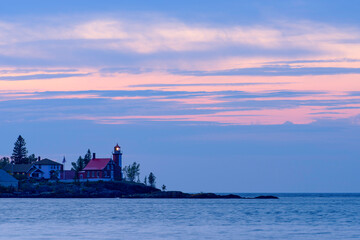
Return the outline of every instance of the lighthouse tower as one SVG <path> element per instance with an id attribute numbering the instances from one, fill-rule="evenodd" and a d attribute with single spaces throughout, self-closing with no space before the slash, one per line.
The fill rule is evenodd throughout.
<path id="1" fill-rule="evenodd" d="M 114 168 L 119 170 L 117 172 L 118 178 L 122 179 L 122 152 L 120 146 L 117 144 L 114 148 L 113 157 L 113 162 L 114 160 L 116 167 Z"/>

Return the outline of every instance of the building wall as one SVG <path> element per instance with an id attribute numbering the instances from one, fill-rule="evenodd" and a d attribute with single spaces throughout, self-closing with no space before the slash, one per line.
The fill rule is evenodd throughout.
<path id="1" fill-rule="evenodd" d="M 73 170 L 63 170 L 65 171 L 61 171 L 60 174 L 60 179 L 63 180 L 74 180 L 75 176 L 75 171 Z"/>
<path id="2" fill-rule="evenodd" d="M 120 167 L 121 169 L 122 167 L 122 153 L 120 152 L 118 153 L 114 153 L 113 155 L 113 159 L 114 163 Z"/>
<path id="3" fill-rule="evenodd" d="M 45 174 L 41 173 L 35 172 L 33 173 L 32 173 L 30 177 L 35 179 L 39 179 L 43 178 L 43 175 Z"/>
<path id="4" fill-rule="evenodd" d="M 105 170 L 86 170 L 82 172 L 79 173 L 79 179 L 90 179 L 94 180 L 99 179 L 109 179 L 120 180 L 122 179 L 122 175 L 121 168 L 115 164 L 110 164 L 110 163 L 103 169 Z M 110 173 L 112 172 L 113 174 Z"/>
<path id="5" fill-rule="evenodd" d="M 60 173 L 61 166 L 59 165 L 35 165 L 37 168 L 44 172 L 43 178 L 44 177 L 46 179 L 50 179 L 51 175 L 50 172 L 53 171 L 59 171 Z"/>
<path id="6" fill-rule="evenodd" d="M 79 173 L 79 178 L 82 179 L 102 179 L 106 178 L 110 179 L 112 178 L 118 180 L 116 176 L 118 173 L 117 171 L 113 169 L 114 170 L 88 170 L 84 172 Z M 113 172 L 113 174 L 110 173 Z"/>
<path id="7" fill-rule="evenodd" d="M 122 168 L 122 152 L 119 157 L 119 167 Z"/>
<path id="8" fill-rule="evenodd" d="M 84 178 L 89 179 L 104 178 L 105 176 L 104 171 L 100 170 L 87 170 L 89 171 L 85 171 L 84 176 L 85 174 Z"/>

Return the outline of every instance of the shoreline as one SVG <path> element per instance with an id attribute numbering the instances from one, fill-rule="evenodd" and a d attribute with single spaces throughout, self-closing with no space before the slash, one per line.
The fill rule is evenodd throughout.
<path id="1" fill-rule="evenodd" d="M 84 198 L 112 198 L 135 199 L 279 199 L 278 197 L 270 195 L 262 195 L 254 197 L 242 197 L 236 194 L 220 195 L 212 193 L 201 193 L 193 194 L 185 193 L 178 191 L 162 191 L 158 192 L 144 194 L 121 195 L 114 192 L 107 194 L 100 193 L 80 194 L 64 194 L 50 193 L 48 192 L 31 194 L 27 193 L 0 193 L 0 198 L 52 198 L 56 199 L 63 198 L 61 199 L 68 198 L 68 199 L 75 198 L 79 199 Z"/>
<path id="2" fill-rule="evenodd" d="M 278 199 L 278 197 L 269 195 L 262 195 L 254 197 L 242 197 L 236 194 L 195 193 L 185 193 L 181 191 L 161 191 L 160 189 L 140 183 L 121 181 L 115 181 L 79 182 L 66 183 L 62 182 L 52 182 L 48 181 L 44 182 L 28 181 L 22 181 L 17 190 L 13 189 L 9 189 L 0 193 L 0 198 L 128 198 L 152 198 L 175 199 Z"/>

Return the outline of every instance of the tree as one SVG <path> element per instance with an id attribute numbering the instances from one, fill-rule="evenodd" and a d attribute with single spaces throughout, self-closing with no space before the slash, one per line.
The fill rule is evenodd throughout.
<path id="1" fill-rule="evenodd" d="M 166 187 L 163 183 L 162 187 L 162 191 L 166 191 Z"/>
<path id="2" fill-rule="evenodd" d="M 151 172 L 150 173 L 148 177 L 148 181 L 151 187 L 155 187 L 156 182 L 156 178 L 154 174 Z"/>
<path id="3" fill-rule="evenodd" d="M 59 178 L 59 174 L 60 176 L 59 171 L 52 170 L 51 172 L 50 170 L 50 179 L 53 180 L 58 180 Z"/>
<path id="4" fill-rule="evenodd" d="M 78 173 L 83 170 L 85 166 L 84 164 L 84 160 L 80 155 L 77 161 L 78 162 L 74 162 L 70 163 L 72 164 L 72 170 L 76 171 L 75 172 L 75 179 L 78 179 Z"/>
<path id="5" fill-rule="evenodd" d="M 145 176 L 144 180 L 144 184 L 147 185 L 147 176 Z"/>
<path id="6" fill-rule="evenodd" d="M 84 166 L 85 166 L 89 163 L 92 158 L 90 149 L 88 149 L 87 152 L 84 157 Z"/>
<path id="7" fill-rule="evenodd" d="M 140 164 L 137 164 L 135 161 L 132 165 L 126 166 L 125 165 L 124 170 L 127 180 L 132 181 L 133 183 L 137 176 L 138 178 L 140 174 Z"/>
<path id="8" fill-rule="evenodd" d="M 27 163 L 27 154 L 28 152 L 25 145 L 26 145 L 26 143 L 24 139 L 20 134 L 16 142 L 15 141 L 13 152 L 11 158 L 14 162 L 16 164 L 20 164 Z"/>
<path id="9" fill-rule="evenodd" d="M 79 156 L 78 160 L 76 162 L 72 162 L 71 164 L 72 166 L 72 170 L 76 171 L 75 172 L 75 179 L 78 179 L 78 173 L 83 170 L 90 161 L 91 159 L 91 153 L 90 149 L 88 149 L 86 154 L 85 154 L 84 158 L 81 156 Z M 63 162 L 64 164 L 65 162 L 65 156 Z"/>
<path id="10" fill-rule="evenodd" d="M 33 163 L 37 161 L 38 160 L 36 156 L 34 155 L 36 154 L 32 154 L 30 155 L 26 158 L 26 162 L 29 163 Z"/>
<path id="11" fill-rule="evenodd" d="M 3 169 L 6 165 L 10 164 L 10 159 L 7 157 L 2 157 L 0 160 L 0 169 Z"/>

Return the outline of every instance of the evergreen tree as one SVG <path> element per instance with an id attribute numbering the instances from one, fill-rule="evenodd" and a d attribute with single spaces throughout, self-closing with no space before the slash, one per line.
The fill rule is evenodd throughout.
<path id="1" fill-rule="evenodd" d="M 72 164 L 72 170 L 76 171 L 75 172 L 75 179 L 78 179 L 78 173 L 83 170 L 85 166 L 84 164 L 84 160 L 80 155 L 77 161 L 78 162 L 74 162 L 70 163 Z"/>
<path id="2" fill-rule="evenodd" d="M 89 163 L 92 158 L 90 149 L 88 149 L 87 152 L 84 157 L 84 167 Z"/>
<path id="3" fill-rule="evenodd" d="M 20 134 L 16 142 L 15 141 L 13 152 L 11 157 L 12 161 L 14 161 L 15 164 L 20 164 L 27 163 L 27 154 L 28 152 L 25 145 L 26 145 L 26 143 L 24 139 Z"/>
<path id="4" fill-rule="evenodd" d="M 6 165 L 10 164 L 10 159 L 7 157 L 2 157 L 0 160 L 0 169 L 4 168 Z"/>
<path id="5" fill-rule="evenodd" d="M 147 185 L 147 176 L 145 176 L 144 180 L 144 184 Z"/>
<path id="6" fill-rule="evenodd" d="M 155 187 L 156 182 L 156 178 L 154 174 L 151 172 L 150 173 L 148 177 L 148 181 L 151 187 Z"/>

